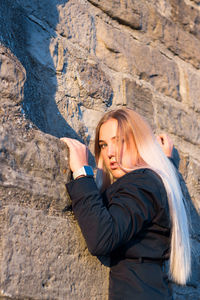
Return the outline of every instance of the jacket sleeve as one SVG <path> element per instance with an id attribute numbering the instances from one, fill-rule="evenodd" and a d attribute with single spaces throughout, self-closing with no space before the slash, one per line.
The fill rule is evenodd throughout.
<path id="1" fill-rule="evenodd" d="M 106 255 L 135 236 L 141 229 L 151 221 L 155 214 L 153 194 L 145 189 L 138 188 L 137 184 L 133 184 L 132 180 L 127 180 L 116 188 L 111 196 L 108 207 L 104 206 L 102 197 L 93 178 L 83 177 L 67 184 L 67 189 L 72 201 L 72 207 L 82 232 L 87 244 L 88 248 L 92 255 Z"/>

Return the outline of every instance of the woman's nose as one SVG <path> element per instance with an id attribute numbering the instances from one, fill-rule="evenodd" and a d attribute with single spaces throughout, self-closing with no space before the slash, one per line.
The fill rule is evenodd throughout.
<path id="1" fill-rule="evenodd" d="M 110 158 L 114 156 L 115 156 L 115 146 L 113 144 L 109 144 L 111 145 L 108 145 L 107 152 L 108 157 Z"/>

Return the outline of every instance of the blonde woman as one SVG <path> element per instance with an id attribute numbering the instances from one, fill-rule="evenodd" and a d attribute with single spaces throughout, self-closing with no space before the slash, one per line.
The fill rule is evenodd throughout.
<path id="1" fill-rule="evenodd" d="M 67 138 L 62 139 L 70 149 L 70 167 L 73 173 L 74 180 L 67 184 L 67 189 L 72 201 L 72 207 L 86 241 L 89 251 L 95 256 L 109 255 L 111 259 L 109 285 L 109 300 L 128 300 L 132 299 L 145 300 L 152 299 L 157 300 L 172 299 L 169 282 L 169 278 L 180 284 L 185 284 L 190 274 L 191 265 L 190 256 L 190 247 L 187 217 L 182 194 L 174 167 L 167 156 L 171 156 L 173 145 L 170 139 L 165 135 L 161 135 L 156 139 L 149 126 L 139 114 L 129 109 L 118 109 L 105 114 L 97 126 L 95 142 L 95 154 L 98 170 L 95 183 L 91 169 L 88 165 L 86 146 L 76 140 Z M 163 265 L 169 258 L 169 275 L 165 271 Z"/>

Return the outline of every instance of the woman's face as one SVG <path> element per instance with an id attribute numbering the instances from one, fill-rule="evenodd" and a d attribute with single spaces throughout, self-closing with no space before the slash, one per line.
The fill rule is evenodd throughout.
<path id="1" fill-rule="evenodd" d="M 118 121 L 112 118 L 107 121 L 101 125 L 99 135 L 99 145 L 101 149 L 101 156 L 107 169 L 110 171 L 115 179 L 119 178 L 127 173 L 127 171 L 121 169 L 117 161 L 120 161 L 122 167 L 124 168 L 133 169 L 136 164 L 137 160 L 137 152 L 134 141 L 130 138 L 130 148 L 128 149 L 125 141 L 122 146 L 121 153 L 118 154 L 118 142 L 117 144 L 118 137 L 117 135 Z"/>

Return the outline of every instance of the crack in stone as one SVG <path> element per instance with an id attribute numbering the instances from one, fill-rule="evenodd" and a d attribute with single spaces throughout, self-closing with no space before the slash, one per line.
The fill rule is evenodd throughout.
<path id="1" fill-rule="evenodd" d="M 131 29 L 140 30 L 142 29 L 142 25 L 140 24 L 139 26 L 135 26 L 126 20 L 116 16 L 114 16 L 107 10 L 102 7 L 97 3 L 92 1 L 93 0 L 88 0 L 89 4 L 90 3 L 94 6 L 98 8 L 113 20 L 117 21 L 120 25 L 122 25 L 130 27 Z M 140 15 L 135 12 L 139 17 Z"/>

